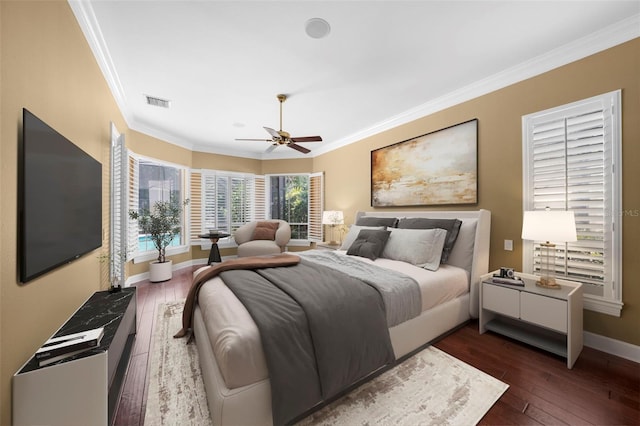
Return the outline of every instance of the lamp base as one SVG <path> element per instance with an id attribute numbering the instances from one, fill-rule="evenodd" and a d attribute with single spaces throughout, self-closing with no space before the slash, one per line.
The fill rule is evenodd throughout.
<path id="1" fill-rule="evenodd" d="M 555 289 L 559 289 L 562 287 L 558 284 L 557 284 L 554 277 L 540 277 L 540 278 L 536 283 L 537 286 L 545 288 Z"/>
<path id="2" fill-rule="evenodd" d="M 338 245 L 341 244 L 337 241 L 330 241 L 329 240 L 328 245 Z"/>

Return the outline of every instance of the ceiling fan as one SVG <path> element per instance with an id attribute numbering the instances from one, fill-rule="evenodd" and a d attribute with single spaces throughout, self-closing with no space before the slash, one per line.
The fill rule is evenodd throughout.
<path id="1" fill-rule="evenodd" d="M 282 130 L 282 104 L 287 98 L 287 96 L 283 94 L 278 94 L 277 98 L 280 103 L 280 130 L 277 131 L 268 127 L 262 127 L 271 135 L 272 139 L 234 139 L 238 141 L 265 141 L 273 144 L 265 151 L 270 152 L 280 145 L 285 145 L 302 153 L 307 154 L 311 150 L 296 144 L 300 142 L 319 142 L 323 139 L 319 136 L 291 137 L 289 133 Z"/>

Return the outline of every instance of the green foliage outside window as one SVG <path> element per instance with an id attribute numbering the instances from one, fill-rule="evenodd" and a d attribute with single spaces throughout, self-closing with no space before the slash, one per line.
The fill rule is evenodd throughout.
<path id="1" fill-rule="evenodd" d="M 285 220 L 290 224 L 292 232 L 292 239 L 306 239 L 308 235 L 308 205 L 309 177 L 306 175 L 290 175 L 286 176 L 272 176 L 270 184 L 271 196 L 271 218 Z"/>

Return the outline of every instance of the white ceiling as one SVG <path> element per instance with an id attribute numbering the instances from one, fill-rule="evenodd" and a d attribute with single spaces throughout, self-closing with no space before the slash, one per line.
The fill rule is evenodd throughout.
<path id="1" fill-rule="evenodd" d="M 639 36 L 640 32 L 640 1 L 307 1 L 165 1 L 68 0 L 130 128 L 193 150 L 262 159 L 304 157 L 295 150 L 282 146 L 267 155 L 268 142 L 239 142 L 235 138 L 270 138 L 262 126 L 279 129 L 278 92 L 290 96 L 283 106 L 283 129 L 295 136 L 322 135 L 323 143 L 301 143 L 317 155 L 460 102 L 497 89 Z M 330 35 L 319 40 L 305 34 L 305 21 L 318 17 L 327 20 L 331 27 Z M 145 95 L 171 100 L 169 110 L 146 104 Z"/>

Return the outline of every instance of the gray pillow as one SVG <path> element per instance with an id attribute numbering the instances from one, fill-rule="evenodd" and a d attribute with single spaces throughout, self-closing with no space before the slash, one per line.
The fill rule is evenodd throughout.
<path id="1" fill-rule="evenodd" d="M 351 225 L 347 234 L 340 248 L 342 250 L 348 250 L 349 248 L 356 239 L 360 231 L 364 229 L 385 230 L 387 228 L 383 226 L 367 226 Z"/>
<path id="2" fill-rule="evenodd" d="M 361 217 L 357 220 L 356 225 L 363 226 L 381 226 L 395 228 L 398 222 L 398 218 L 392 217 L 391 218 L 385 217 L 372 217 L 364 216 L 366 217 Z"/>
<path id="3" fill-rule="evenodd" d="M 352 255 L 369 258 L 369 259 L 374 260 L 380 256 L 391 233 L 391 231 L 381 230 L 375 230 L 365 229 L 360 231 L 356 239 L 347 251 L 347 255 Z"/>
<path id="4" fill-rule="evenodd" d="M 442 253 L 441 263 L 447 263 L 449 256 L 458 236 L 458 235 L 462 221 L 455 219 L 416 218 L 403 218 L 399 220 L 398 228 L 405 229 L 430 229 L 439 228 L 447 231 L 447 235 Z"/>
<path id="5" fill-rule="evenodd" d="M 437 271 L 439 267 L 442 251 L 447 234 L 445 230 L 440 228 L 430 229 L 403 229 L 394 228 L 390 229 L 391 234 L 380 257 L 402 261 L 433 271 Z"/>

